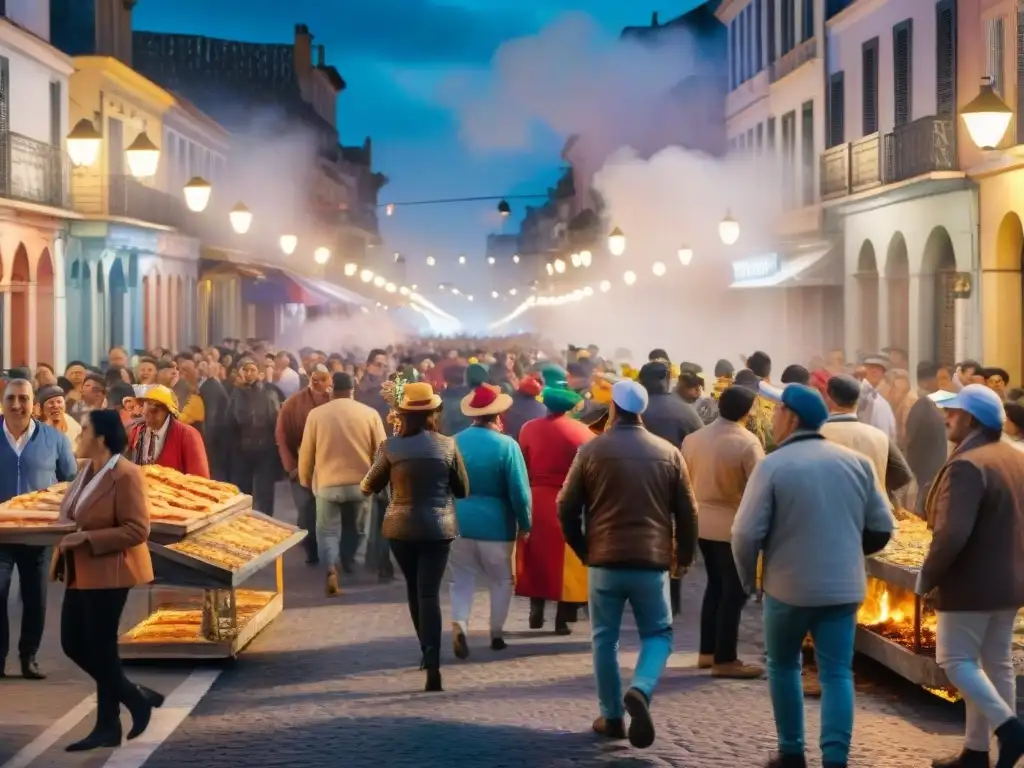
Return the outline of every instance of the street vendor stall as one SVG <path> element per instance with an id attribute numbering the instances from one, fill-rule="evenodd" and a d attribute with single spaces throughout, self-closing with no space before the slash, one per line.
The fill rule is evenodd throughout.
<path id="1" fill-rule="evenodd" d="M 217 659 L 234 657 L 283 610 L 283 554 L 305 537 L 306 532 L 252 510 L 252 498 L 232 485 L 184 474 L 162 467 L 144 466 L 151 512 L 150 548 L 156 580 L 149 588 L 147 617 L 122 635 L 118 646 L 123 659 Z M 60 505 L 69 484 L 63 483 L 42 491 L 21 495 L 0 506 L 0 543 L 52 545 L 76 528 L 75 523 L 59 519 Z M 275 566 L 275 588 L 262 590 L 237 588 L 272 562 Z"/>

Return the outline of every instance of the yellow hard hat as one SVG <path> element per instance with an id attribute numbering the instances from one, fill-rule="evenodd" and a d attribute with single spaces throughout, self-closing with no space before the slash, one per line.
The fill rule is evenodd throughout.
<path id="1" fill-rule="evenodd" d="M 173 416 L 178 417 L 180 413 L 178 408 L 176 396 L 171 389 L 163 385 L 156 385 L 151 387 L 141 395 L 137 396 L 136 400 L 143 402 L 152 402 L 164 406 Z"/>

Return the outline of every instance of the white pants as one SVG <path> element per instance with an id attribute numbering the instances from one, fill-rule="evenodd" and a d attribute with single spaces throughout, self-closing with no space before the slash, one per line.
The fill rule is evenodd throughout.
<path id="1" fill-rule="evenodd" d="M 484 577 L 490 595 L 490 630 L 492 638 L 500 638 L 508 615 L 513 594 L 513 573 L 512 564 L 513 542 L 475 540 L 458 537 L 452 544 L 449 561 L 452 572 L 450 592 L 453 622 L 459 625 L 464 631 L 468 631 L 468 623 L 476 586 L 477 575 Z"/>
<path id="2" fill-rule="evenodd" d="M 1015 675 L 1012 657 L 1012 637 L 1016 613 L 1015 609 L 990 612 L 938 612 L 936 659 L 953 685 L 959 690 L 965 701 L 966 713 L 965 748 L 977 751 L 989 751 L 991 731 L 1016 715 Z"/>

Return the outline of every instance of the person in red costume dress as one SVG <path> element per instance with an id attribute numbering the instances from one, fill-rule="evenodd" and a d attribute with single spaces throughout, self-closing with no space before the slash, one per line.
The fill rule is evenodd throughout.
<path id="1" fill-rule="evenodd" d="M 144 405 L 144 420 L 131 431 L 131 459 L 138 465 L 156 464 L 188 474 L 208 478 L 210 474 L 207 456 L 202 437 L 196 429 L 179 421 L 179 413 L 173 392 L 165 386 L 157 385 L 151 387 L 136 399 Z"/>

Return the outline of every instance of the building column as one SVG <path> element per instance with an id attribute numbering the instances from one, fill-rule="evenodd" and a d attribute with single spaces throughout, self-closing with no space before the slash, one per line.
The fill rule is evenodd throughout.
<path id="1" fill-rule="evenodd" d="M 937 299 L 935 292 L 936 279 L 934 274 L 912 274 L 909 279 L 908 334 L 908 350 L 909 372 L 912 386 L 916 386 L 916 375 L 917 365 L 924 359 L 932 359 L 937 337 L 938 330 L 935 326 L 935 312 L 934 303 Z"/>
<path id="2" fill-rule="evenodd" d="M 882 347 L 888 346 L 889 342 L 890 332 L 889 291 L 888 279 L 880 274 L 878 280 L 878 305 L 877 309 L 878 317 L 878 321 L 877 346 Z M 880 352 L 879 348 L 872 350 L 861 350 L 866 354 L 874 354 Z"/>
<path id="3" fill-rule="evenodd" d="M 30 370 L 34 371 L 38 361 L 38 324 L 37 320 L 38 314 L 38 287 L 36 282 L 30 282 L 27 286 L 27 316 L 26 320 L 29 328 L 27 350 L 27 359 Z"/>
<path id="4" fill-rule="evenodd" d="M 842 292 L 843 296 L 843 312 L 844 318 L 843 349 L 845 357 L 849 361 L 854 360 L 858 350 L 861 348 L 864 335 L 863 322 L 859 309 L 862 304 L 861 287 L 855 275 L 845 275 Z"/>
<path id="5" fill-rule="evenodd" d="M 56 371 L 65 371 L 67 360 L 67 279 L 65 255 L 65 241 L 63 237 L 54 238 L 52 255 L 54 272 L 53 293 L 53 315 L 54 343 L 53 348 L 54 358 L 53 363 Z"/>
<path id="6" fill-rule="evenodd" d="M 3 344 L 2 365 L 5 370 L 11 368 L 12 364 L 12 336 L 11 332 L 12 324 L 12 319 L 11 294 L 9 286 L 4 286 L 0 291 L 3 295 Z"/>

